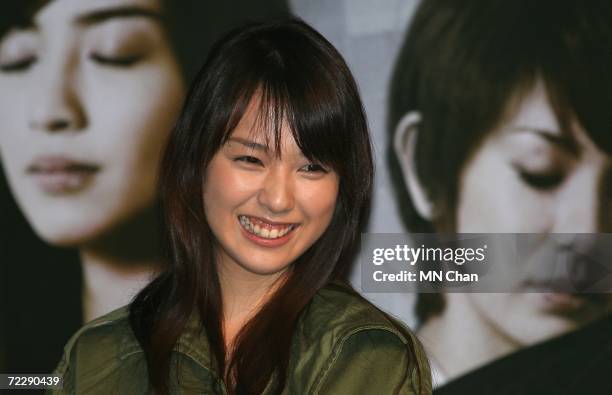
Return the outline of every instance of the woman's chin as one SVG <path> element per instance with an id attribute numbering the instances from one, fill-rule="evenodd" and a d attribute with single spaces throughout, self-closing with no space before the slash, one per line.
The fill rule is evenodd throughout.
<path id="1" fill-rule="evenodd" d="M 540 293 L 536 294 L 529 294 L 532 304 L 532 310 L 524 312 L 523 318 L 516 321 L 522 321 L 522 325 L 517 325 L 515 330 L 519 333 L 517 337 L 520 341 L 526 345 L 532 345 L 564 334 L 577 329 L 587 324 L 590 320 L 580 314 L 580 310 L 584 308 L 580 300 L 569 295 L 559 294 L 551 294 Z"/>
<path id="2" fill-rule="evenodd" d="M 89 224 L 70 223 L 59 221 L 57 223 L 51 224 L 39 224 L 33 223 L 33 229 L 37 236 L 50 245 L 61 248 L 79 248 L 90 243 L 99 237 L 103 232 L 102 227 Z"/>

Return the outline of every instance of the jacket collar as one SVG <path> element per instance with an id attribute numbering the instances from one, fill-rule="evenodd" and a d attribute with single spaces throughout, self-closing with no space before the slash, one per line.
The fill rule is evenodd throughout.
<path id="1" fill-rule="evenodd" d="M 206 369 L 218 375 L 218 364 L 212 352 L 206 331 L 200 320 L 198 312 L 193 313 L 177 343 L 174 348 L 175 351 L 185 354 L 201 366 Z"/>

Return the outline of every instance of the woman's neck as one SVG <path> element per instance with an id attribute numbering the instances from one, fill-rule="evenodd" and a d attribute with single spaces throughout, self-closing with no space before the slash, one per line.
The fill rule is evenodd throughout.
<path id="1" fill-rule="evenodd" d="M 236 336 L 244 326 L 259 310 L 269 299 L 273 292 L 278 288 L 279 280 L 283 273 L 267 274 L 258 274 L 250 272 L 234 262 L 224 262 L 220 258 L 217 265 L 221 289 L 221 294 L 224 316 L 223 321 L 224 339 L 228 350 L 230 350 Z"/>
<path id="2" fill-rule="evenodd" d="M 83 320 L 87 322 L 129 303 L 134 296 L 151 280 L 158 266 L 158 262 L 154 261 L 139 262 L 127 261 L 122 262 L 115 259 L 110 259 L 103 255 L 97 254 L 93 251 L 81 250 L 81 256 L 83 271 Z"/>
<path id="3" fill-rule="evenodd" d="M 156 216 L 153 210 L 149 210 L 116 228 L 105 236 L 83 246 L 80 251 L 83 270 L 83 319 L 87 322 L 126 304 L 148 283 L 159 270 L 161 259 L 158 249 L 159 245 L 157 227 Z"/>
<path id="4" fill-rule="evenodd" d="M 445 294 L 446 304 L 445 310 L 439 315 L 428 319 L 421 327 L 418 332 L 419 337 L 430 357 L 440 369 L 442 374 L 446 380 L 451 380 L 506 354 L 516 351 L 520 346 L 493 327 L 479 315 L 468 299 L 468 294 Z"/>

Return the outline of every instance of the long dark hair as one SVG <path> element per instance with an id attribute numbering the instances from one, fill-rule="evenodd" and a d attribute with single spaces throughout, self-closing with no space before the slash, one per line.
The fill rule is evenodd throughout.
<path id="1" fill-rule="evenodd" d="M 164 272 L 138 295 L 131 306 L 130 317 L 132 327 L 145 352 L 151 386 L 160 393 L 167 393 L 171 352 L 190 318 L 196 314 L 205 330 L 220 373 L 226 372 L 225 379 L 233 393 L 262 393 L 274 373 L 279 393 L 285 383 L 292 334 L 300 313 L 320 288 L 333 279 L 341 277 L 352 262 L 358 238 L 369 211 L 373 174 L 372 154 L 366 119 L 355 82 L 343 58 L 324 37 L 298 19 L 264 24 L 257 24 L 233 31 L 214 46 L 209 57 L 191 88 L 182 114 L 170 138 L 161 167 L 160 190 L 167 260 Z M 279 150 L 281 122 L 286 119 L 297 144 L 307 158 L 323 164 L 337 172 L 340 182 L 336 206 L 331 223 L 319 240 L 294 262 L 287 276 L 271 298 L 240 332 L 231 359 L 227 360 L 222 325 L 223 313 L 219 281 L 213 254 L 214 237 L 206 219 L 203 206 L 203 186 L 206 169 L 212 158 L 228 139 L 255 93 L 261 97 L 262 120 L 268 120 L 268 137 Z"/>

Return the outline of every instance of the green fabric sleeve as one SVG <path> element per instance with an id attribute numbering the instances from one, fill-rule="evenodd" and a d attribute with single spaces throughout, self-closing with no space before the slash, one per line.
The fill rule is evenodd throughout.
<path id="1" fill-rule="evenodd" d="M 418 394 L 416 382 L 415 384 L 414 364 L 411 359 L 410 343 L 406 344 L 395 334 L 385 330 L 364 330 L 351 335 L 341 344 L 340 348 L 330 359 L 328 367 L 315 387 L 313 393 L 318 394 L 404 394 L 409 395 Z"/>

